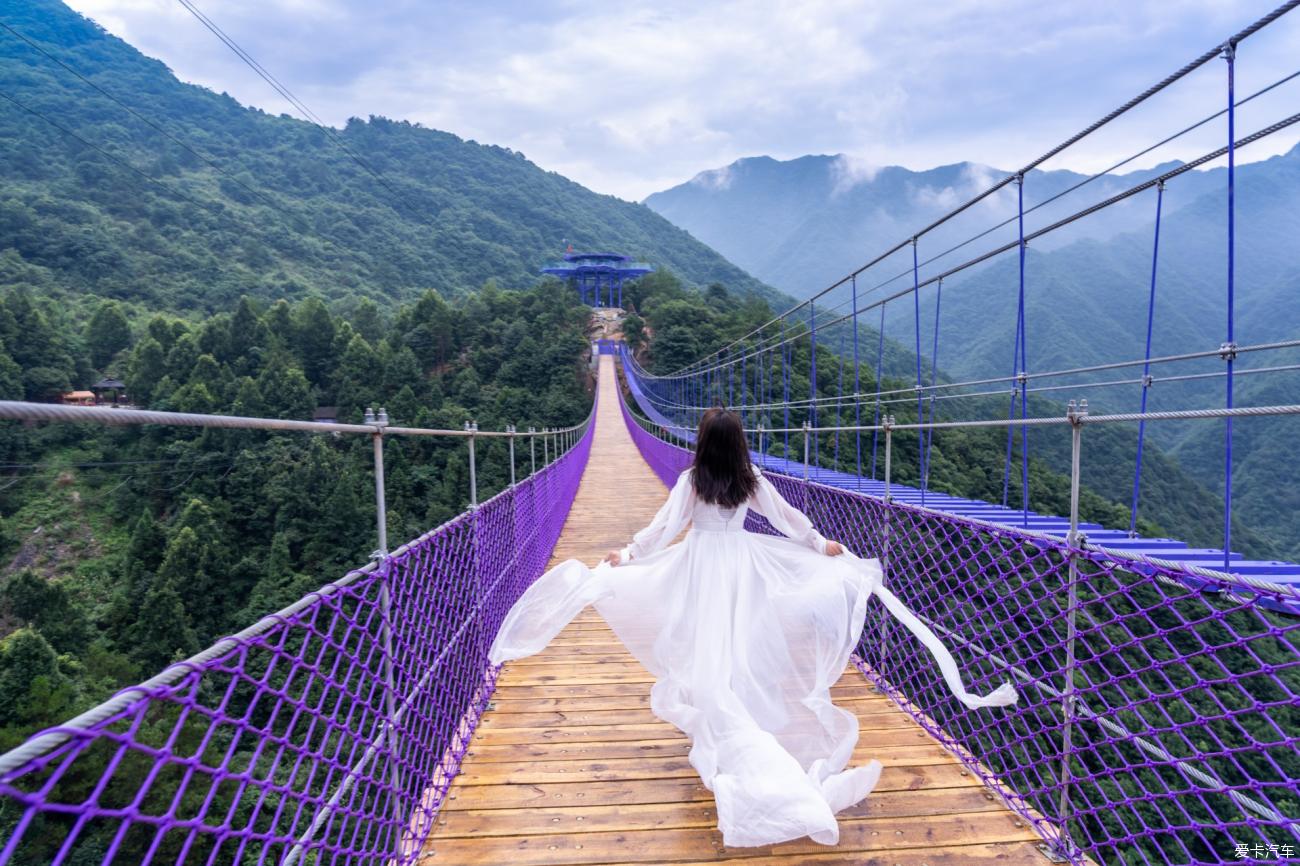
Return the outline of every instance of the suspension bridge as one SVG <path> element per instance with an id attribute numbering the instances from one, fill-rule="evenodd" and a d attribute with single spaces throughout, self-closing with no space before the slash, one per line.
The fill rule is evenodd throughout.
<path id="1" fill-rule="evenodd" d="M 1232 74 L 1241 43 L 1295 7 L 1288 3 L 823 291 L 729 344 L 676 371 L 653 374 L 617 339 L 592 345 L 594 402 L 588 418 L 566 429 L 434 430 L 392 425 L 381 410 L 355 425 L 0 402 L 0 419 L 50 423 L 159 424 L 369 437 L 373 443 L 377 550 L 372 562 L 0 756 L 0 863 L 519 864 L 860 864 L 1284 862 L 1300 852 L 1300 567 L 1232 552 L 1233 422 L 1300 415 L 1300 405 L 1235 405 L 1233 384 L 1240 375 L 1281 375 L 1297 365 L 1239 366 L 1240 361 L 1300 347 L 1300 339 L 1238 346 L 1234 329 L 1233 182 L 1235 151 L 1300 122 L 1294 113 L 1239 137 L 1234 127 L 1238 98 Z M 842 844 L 831 850 L 800 841 L 758 850 L 723 847 L 709 796 L 685 758 L 687 741 L 648 711 L 649 678 L 593 613 L 582 614 L 543 654 L 494 668 L 487 651 L 506 611 L 548 565 L 572 556 L 592 562 L 645 524 L 685 465 L 699 412 L 721 402 L 743 413 L 755 462 L 823 534 L 881 562 L 888 587 L 952 647 L 974 692 L 1012 679 L 1022 701 L 994 715 L 956 702 L 920 642 L 873 606 L 857 653 L 833 693 L 862 722 L 855 762 L 877 757 L 886 766 L 876 793 L 843 815 Z M 1152 354 L 1152 317 L 1142 357 L 1066 370 L 1033 370 L 1026 361 L 1025 252 L 1028 242 L 1149 190 L 1157 197 L 1150 298 L 1156 294 L 1161 202 L 1166 184 L 1215 159 L 1228 163 L 1226 321 L 1223 343 L 1164 358 Z M 1226 106 L 1193 127 L 1227 115 L 1224 145 L 1037 230 L 1025 230 L 1027 172 L 1214 60 L 1227 60 Z M 1170 421 L 1224 425 L 1224 533 L 1218 548 L 1136 533 L 1145 425 Z M 936 372 L 942 282 L 1004 253 L 1020 258 L 1013 370 L 1010 376 L 941 383 Z M 469 510 L 391 551 L 385 521 L 384 442 L 406 436 L 455 438 L 466 446 Z M 1129 530 L 1082 521 L 1079 503 L 1087 431 L 1102 425 L 1133 425 L 1138 443 Z M 1006 430 L 1002 502 L 966 498 L 931 488 L 929 466 L 948 428 Z M 1015 238 L 953 265 L 940 263 L 993 228 L 922 261 L 918 248 L 942 226 L 1003 189 L 1016 190 Z M 1030 510 L 1029 434 L 1069 438 L 1068 514 Z M 1148 412 L 1153 369 L 1209 358 L 1223 370 L 1184 375 L 1224 386 L 1223 404 Z M 914 307 L 915 381 L 899 388 L 883 381 L 884 308 L 905 299 Z M 1080 399 L 1051 416 L 1030 416 L 1030 393 L 1089 393 L 1123 384 L 1140 387 L 1139 412 L 1091 412 Z M 489 439 L 509 448 L 510 485 L 479 502 L 476 449 Z M 964 409 L 989 396 L 1011 396 L 1007 414 L 935 418 L 941 399 Z M 859 318 L 881 314 L 873 376 L 862 381 Z M 930 376 L 922 368 L 920 293 L 936 293 Z M 895 479 L 901 436 L 920 465 L 912 486 Z M 1142 370 L 1139 380 L 1098 380 L 1116 369 Z M 875 280 L 900 252 L 911 267 Z M 896 421 L 893 406 L 915 407 L 915 420 Z M 837 382 L 817 371 L 833 360 Z M 751 515 L 750 531 L 773 531 Z M 1016 468 L 1021 502 L 1010 500 Z"/>

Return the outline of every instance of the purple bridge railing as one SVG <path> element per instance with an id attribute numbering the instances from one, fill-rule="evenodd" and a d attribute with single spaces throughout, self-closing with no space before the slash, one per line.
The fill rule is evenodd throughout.
<path id="1" fill-rule="evenodd" d="M 874 688 L 888 695 L 1042 835 L 1044 853 L 1058 862 L 1115 864 L 1278 863 L 1300 854 L 1300 618 L 1274 610 L 1296 600 L 1242 582 L 1228 586 L 1187 570 L 1114 555 L 1037 534 L 765 471 L 784 496 L 811 516 L 822 533 L 882 562 L 888 586 L 952 647 L 972 691 L 987 692 L 1011 675 L 1023 698 L 1010 709 L 971 711 L 950 695 L 924 646 L 873 604 L 856 662 Z M 668 427 L 633 414 L 624 399 L 623 416 L 644 458 L 667 485 L 690 463 L 691 452 L 668 440 Z M 772 532 L 763 519 L 750 516 L 749 530 Z"/>
<path id="2" fill-rule="evenodd" d="M 76 720 L 43 732 L 0 759 L 0 864 L 194 863 L 283 864 L 415 864 L 494 686 L 497 669 L 488 664 L 488 649 L 505 612 L 543 570 L 557 540 L 591 450 L 594 409 L 585 426 L 572 429 L 557 459 L 464 514 L 148 681 L 125 691 Z"/>

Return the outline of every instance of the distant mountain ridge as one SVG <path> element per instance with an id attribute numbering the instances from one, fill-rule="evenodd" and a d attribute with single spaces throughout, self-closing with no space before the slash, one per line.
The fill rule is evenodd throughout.
<path id="1" fill-rule="evenodd" d="M 801 298 L 808 298 L 1006 174 L 967 162 L 919 172 L 897 167 L 871 169 L 831 156 L 811 156 L 783 162 L 765 158 L 745 159 L 648 198 L 645 202 L 759 277 Z M 1152 272 L 1156 190 L 1151 189 L 1029 244 L 1025 262 L 1026 352 L 1031 373 L 1142 359 Z M 1226 338 L 1227 218 L 1225 168 L 1189 171 L 1169 181 L 1163 197 L 1152 347 L 1153 356 L 1216 351 Z M 1238 166 L 1236 182 L 1235 341 L 1240 346 L 1300 338 L 1300 149 L 1299 145 L 1283 155 Z M 1014 250 L 945 280 L 937 352 L 940 369 L 954 381 L 1011 376 L 1019 283 L 1018 258 Z M 1290 559 L 1300 558 L 1300 537 L 1292 509 L 1281 507 L 1300 486 L 1300 465 L 1277 457 L 1296 436 L 1293 418 L 1246 419 L 1237 424 L 1234 499 L 1240 512 Z M 925 259 L 1016 213 L 1014 186 L 918 242 L 922 280 L 1016 237 L 1014 222 L 926 267 Z M 1222 489 L 1222 421 L 1149 424 L 1148 438 L 1168 451 L 1208 490 Z M 1155 366 L 1149 408 L 1154 411 L 1223 405 L 1223 362 L 1213 356 L 1193 362 Z M 1141 367 L 1123 367 L 1104 373 L 1035 382 L 1059 388 L 1043 395 L 1060 400 L 1086 397 L 1097 410 L 1135 412 L 1139 406 Z M 1171 169 L 1176 163 L 1097 180 L 1026 216 L 1027 232 Z M 1236 405 L 1292 403 L 1300 389 L 1300 372 L 1282 371 L 1237 376 Z M 1027 210 L 1086 180 L 1086 175 L 1054 170 L 1028 174 L 1024 186 Z M 858 282 L 865 291 L 881 285 L 890 295 L 911 286 L 911 250 L 906 248 Z M 887 305 L 886 336 L 912 346 L 917 326 L 912 300 L 906 297 Z M 920 348 L 926 358 L 936 353 L 933 338 L 936 293 L 932 285 L 920 293 Z M 1242 354 L 1236 370 L 1300 364 L 1300 351 Z M 986 386 L 989 414 L 1006 414 L 1008 399 L 994 385 Z M 825 311 L 846 301 L 846 286 L 817 302 Z M 880 315 L 874 308 L 864 320 L 874 325 Z"/>
<path id="2" fill-rule="evenodd" d="M 230 97 L 178 81 L 168 69 L 56 0 L 0 0 L 0 19 L 40 47 L 0 30 L 0 89 L 18 103 L 0 99 L 0 284 L 39 283 L 53 291 L 86 292 L 168 308 L 225 309 L 241 295 L 295 297 L 311 291 L 336 299 L 357 295 L 392 301 L 412 299 L 430 287 L 452 294 L 494 279 L 507 288 L 531 285 L 545 262 L 559 255 L 566 240 L 578 247 L 612 248 L 671 269 L 693 284 L 723 283 L 743 294 L 775 297 L 770 289 L 643 205 L 597 194 L 505 148 L 483 145 L 413 124 L 374 117 L 350 122 L 337 135 L 383 178 L 379 181 L 344 153 L 320 126 L 242 106 Z M 154 124 L 135 117 L 96 86 L 122 101 Z M 213 159 L 219 171 L 175 140 Z M 42 50 L 94 83 L 81 81 Z"/>
<path id="3" fill-rule="evenodd" d="M 824 287 L 1010 173 L 969 161 L 918 171 L 898 166 L 870 166 L 843 154 L 806 156 L 783 161 L 764 156 L 742 159 L 724 167 L 702 172 L 687 182 L 647 197 L 644 203 L 769 284 L 802 297 Z M 1062 217 L 1082 204 L 1100 200 L 1180 165 L 1171 161 L 1142 170 L 1098 178 L 1027 217 L 1027 231 Z M 1154 211 L 1134 202 L 1112 207 L 1104 220 L 1086 220 L 1061 236 L 1045 238 L 1035 248 L 1050 249 L 1081 238 L 1106 239 L 1150 221 Z M 1025 201 L 1027 210 L 1086 181 L 1090 176 L 1066 170 L 1034 171 L 1025 176 Z M 1170 197 L 1169 212 L 1223 186 L 1222 169 L 1190 172 L 1177 178 L 1179 197 Z M 968 235 L 975 222 L 969 220 L 935 232 L 922 240 L 922 258 Z M 1009 187 L 998 196 L 975 209 L 971 216 L 1009 218 L 1015 215 L 1013 188 Z M 1009 240 L 1009 229 L 997 236 Z"/>

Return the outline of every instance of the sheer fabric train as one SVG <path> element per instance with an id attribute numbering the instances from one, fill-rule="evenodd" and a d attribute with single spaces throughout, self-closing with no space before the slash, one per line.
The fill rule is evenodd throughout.
<path id="1" fill-rule="evenodd" d="M 806 836 L 830 846 L 840 838 L 835 813 L 864 799 L 874 787 L 882 769 L 878 761 L 847 768 L 860 732 L 856 715 L 831 703 L 830 687 L 840 678 L 863 630 L 867 602 L 873 593 L 899 621 L 922 640 L 934 656 L 951 691 L 969 707 L 1002 706 L 1018 700 L 1009 682 L 983 698 L 965 691 L 952 656 L 935 635 L 880 583 L 880 563 L 852 555 L 824 556 L 826 539 L 760 475 L 756 493 L 740 508 L 726 509 L 697 500 L 687 469 L 654 519 L 623 551 L 623 565 L 589 567 L 577 560 L 564 561 L 539 578 L 509 611 L 489 653 L 494 664 L 538 653 L 587 605 L 593 605 L 633 655 L 658 679 L 651 691 L 652 713 L 683 731 L 693 741 L 688 758 L 716 799 L 719 826 L 727 846 L 761 846 Z M 746 532 L 743 524 L 750 509 L 764 516 L 786 539 Z M 681 543 L 669 544 L 689 524 L 691 528 Z"/>

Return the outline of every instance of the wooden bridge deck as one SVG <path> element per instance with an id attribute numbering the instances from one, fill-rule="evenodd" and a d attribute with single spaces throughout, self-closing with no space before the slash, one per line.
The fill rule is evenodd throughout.
<path id="1" fill-rule="evenodd" d="M 724 848 L 711 795 L 687 761 L 688 741 L 678 730 L 652 716 L 648 704 L 652 677 L 627 653 L 598 615 L 589 608 L 541 654 L 507 664 L 420 862 L 425 863 L 530 866 L 536 864 L 700 864 L 735 859 L 752 866 L 899 864 L 1045 864 L 1037 835 L 887 698 L 871 692 L 861 675 L 851 667 L 833 690 L 836 702 L 855 711 L 863 723 L 854 763 L 876 758 L 885 766 L 877 790 L 858 806 L 841 813 L 841 842 L 832 848 L 801 840 L 767 848 Z M 601 356 L 601 397 L 591 458 L 552 560 L 572 558 L 595 563 L 608 549 L 620 547 L 649 520 L 667 495 L 664 487 L 642 459 L 620 416 L 612 357 Z"/>

